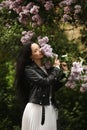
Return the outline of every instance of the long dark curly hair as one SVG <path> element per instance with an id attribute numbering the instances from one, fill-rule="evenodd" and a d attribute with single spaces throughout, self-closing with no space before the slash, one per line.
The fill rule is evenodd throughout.
<path id="1" fill-rule="evenodd" d="M 14 83 L 16 87 L 15 86 L 16 90 L 17 97 L 19 100 L 20 102 L 21 100 L 22 105 L 26 105 L 27 101 L 28 103 L 29 95 L 29 83 L 28 86 L 26 80 L 25 76 L 25 72 L 24 71 L 26 66 L 32 64 L 32 61 L 30 57 L 32 53 L 31 46 L 32 43 L 28 43 L 30 44 L 25 45 L 21 50 L 18 56 L 16 63 L 16 70 L 15 79 L 15 83 Z"/>

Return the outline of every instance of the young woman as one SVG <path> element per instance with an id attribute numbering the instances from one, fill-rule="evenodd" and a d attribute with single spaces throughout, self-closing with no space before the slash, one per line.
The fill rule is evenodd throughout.
<path id="1" fill-rule="evenodd" d="M 16 82 L 17 90 L 19 90 L 19 94 L 21 95 L 21 101 L 23 97 L 23 100 L 26 105 L 23 113 L 22 122 L 22 126 L 21 130 L 57 130 L 57 117 L 56 108 L 55 93 L 59 88 L 63 86 L 61 81 L 65 76 L 65 75 L 62 70 L 62 69 L 59 68 L 60 63 L 58 59 L 55 59 L 54 65 L 50 69 L 46 69 L 42 61 L 43 61 L 44 55 L 42 54 L 40 46 L 36 43 L 32 43 L 25 45 L 20 54 L 17 61 L 16 70 Z M 67 67 L 63 68 L 66 69 L 66 68 Z"/>

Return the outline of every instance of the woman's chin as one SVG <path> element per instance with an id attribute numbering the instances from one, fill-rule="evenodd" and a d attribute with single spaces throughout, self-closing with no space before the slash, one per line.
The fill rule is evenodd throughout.
<path id="1" fill-rule="evenodd" d="M 44 56 L 45 55 L 41 54 L 41 58 L 44 58 Z"/>

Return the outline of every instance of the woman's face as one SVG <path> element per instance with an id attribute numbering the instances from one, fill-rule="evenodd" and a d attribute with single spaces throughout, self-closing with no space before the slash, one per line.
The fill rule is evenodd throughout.
<path id="1" fill-rule="evenodd" d="M 34 60 L 38 60 L 43 58 L 44 56 L 41 51 L 41 50 L 40 46 L 36 43 L 32 43 L 34 44 L 31 44 L 31 48 L 32 52 L 31 58 Z"/>

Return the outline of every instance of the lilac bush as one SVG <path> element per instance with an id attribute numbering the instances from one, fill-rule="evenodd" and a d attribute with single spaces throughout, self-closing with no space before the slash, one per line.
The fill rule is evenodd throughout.
<path id="1" fill-rule="evenodd" d="M 24 5 L 23 4 L 24 0 L 6 0 L 4 1 L 0 4 L 1 9 L 2 8 L 9 8 L 7 9 L 15 11 L 18 15 L 18 18 L 19 22 L 25 25 L 28 25 L 30 22 L 33 28 L 34 27 L 42 25 L 43 21 L 40 14 L 40 6 L 36 5 L 38 4 L 34 2 L 29 2 L 28 4 Z M 49 1 L 45 0 L 43 1 L 41 0 L 36 0 L 41 3 L 45 10 L 47 11 L 51 10 L 54 6 L 53 2 L 50 0 L 51 1 L 47 0 Z"/>
<path id="2" fill-rule="evenodd" d="M 74 89 L 79 88 L 81 92 L 87 91 L 87 65 L 83 66 L 85 65 L 82 65 L 82 62 L 73 62 L 70 72 L 70 74 L 68 78 L 68 80 L 66 84 L 66 87 Z"/>
<path id="3" fill-rule="evenodd" d="M 62 0 L 59 4 L 59 6 L 63 11 L 62 21 L 65 22 L 73 21 L 77 21 L 79 18 L 79 14 L 80 14 L 82 10 L 80 5 L 77 5 L 77 0 Z"/>
<path id="4" fill-rule="evenodd" d="M 62 12 L 61 15 L 62 21 L 64 22 L 68 22 L 66 21 L 71 22 L 71 21 L 73 22 L 77 22 L 75 21 L 79 20 L 79 14 L 83 13 L 82 10 L 83 12 L 83 7 L 81 6 L 82 4 L 80 0 L 80 2 L 77 0 L 61 0 L 61 2 L 57 1 L 49 0 L 37 0 L 32 2 L 32 1 L 26 3 L 26 2 L 23 1 L 25 0 L 4 0 L 0 5 L 0 9 L 3 8 L 9 8 L 7 9 L 12 10 L 17 13 L 19 22 L 25 25 L 29 24 L 29 22 L 32 26 L 33 27 L 41 26 L 44 22 L 45 21 L 42 15 L 40 14 L 44 13 L 42 14 L 47 14 L 48 12 L 50 13 L 51 11 L 49 10 L 52 10 L 54 15 L 53 17 L 56 19 L 56 9 L 60 10 L 58 11 L 58 15 L 60 16 L 60 12 Z M 86 1 L 84 1 L 86 0 L 82 1 L 86 3 Z M 49 17 L 49 14 L 48 15 Z"/>

